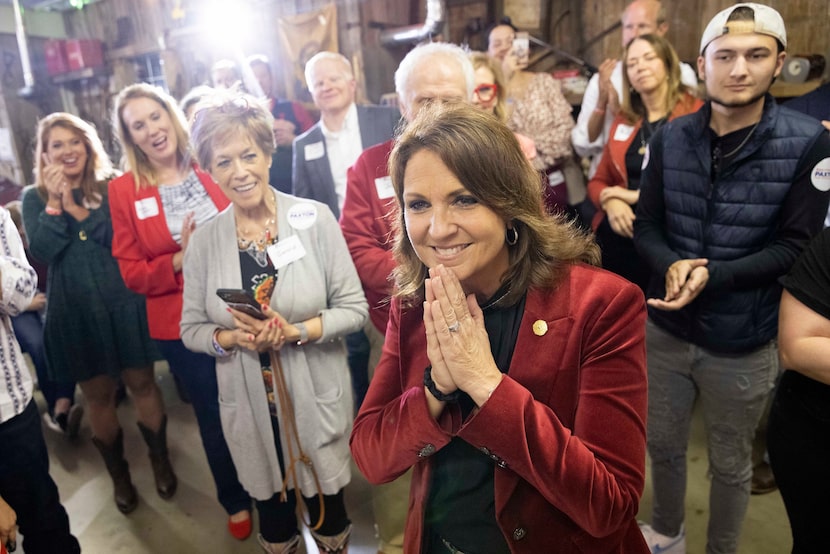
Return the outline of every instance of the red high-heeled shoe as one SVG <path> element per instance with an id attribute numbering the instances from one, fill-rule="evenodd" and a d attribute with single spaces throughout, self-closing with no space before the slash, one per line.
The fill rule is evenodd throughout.
<path id="1" fill-rule="evenodd" d="M 246 539 L 251 535 L 252 529 L 252 520 L 251 522 L 250 511 L 248 516 L 246 519 L 236 522 L 232 521 L 229 517 L 228 522 L 228 530 L 233 537 L 241 541 Z"/>

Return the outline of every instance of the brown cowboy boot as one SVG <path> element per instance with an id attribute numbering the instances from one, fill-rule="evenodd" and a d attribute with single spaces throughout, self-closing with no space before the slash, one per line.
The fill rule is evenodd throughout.
<path id="1" fill-rule="evenodd" d="M 138 500 L 136 491 L 131 481 L 128 464 L 124 458 L 123 441 L 123 432 L 119 428 L 116 438 L 111 445 L 107 445 L 95 437 L 91 439 L 104 459 L 106 467 L 112 479 L 114 487 L 114 499 L 119 511 L 125 514 L 132 512 L 137 506 Z"/>
<path id="2" fill-rule="evenodd" d="M 149 455 L 155 480 L 156 489 L 160 497 L 164 499 L 169 499 L 175 494 L 177 487 L 177 479 L 169 459 L 166 437 L 167 416 L 164 414 L 159 430 L 155 433 L 138 421 L 137 424 L 146 443 L 149 449 Z"/>

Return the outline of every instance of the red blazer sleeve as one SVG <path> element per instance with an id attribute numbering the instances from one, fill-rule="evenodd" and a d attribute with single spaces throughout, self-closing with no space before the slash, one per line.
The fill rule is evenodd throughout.
<path id="1" fill-rule="evenodd" d="M 109 199 L 113 230 L 112 252 L 118 263 L 122 276 L 127 287 L 136 292 L 148 296 L 157 296 L 181 290 L 181 274 L 174 271 L 171 257 L 180 249 L 168 245 L 168 252 L 153 252 L 148 249 L 148 240 L 164 241 L 163 234 L 153 238 L 140 234 L 135 209 L 135 202 L 139 199 L 133 174 L 127 173 L 109 182 Z M 155 191 L 145 191 L 145 198 L 155 195 L 160 211 L 161 204 Z M 167 242 L 175 244 L 168 231 Z"/>
<path id="2" fill-rule="evenodd" d="M 610 273 L 594 269 L 579 269 L 583 277 L 570 280 L 570 309 L 568 317 L 547 322 L 548 332 L 568 339 L 557 346 L 567 352 L 560 356 L 538 340 L 536 349 L 526 343 L 535 339 L 532 326 L 536 318 L 530 293 L 510 371 L 488 401 L 458 432 L 458 436 L 473 445 L 486 448 L 504 462 L 509 469 L 528 483 L 550 503 L 593 537 L 602 537 L 617 532 L 631 522 L 637 514 L 645 477 L 647 390 L 645 347 L 645 305 L 641 290 Z M 551 295 L 559 302 L 568 301 L 559 291 Z M 497 477 L 496 495 L 506 489 Z M 534 387 L 534 377 L 551 383 Z M 541 357 L 532 350 L 542 350 Z"/>
<path id="3" fill-rule="evenodd" d="M 427 365 L 425 333 L 421 324 L 423 311 L 419 308 L 402 311 L 399 300 L 393 300 L 382 355 L 371 382 L 369 390 L 356 418 L 350 440 L 353 457 L 360 470 L 370 483 L 378 484 L 392 481 L 418 462 L 447 445 L 452 437 L 451 430 L 460 426 L 459 415 L 446 409 L 438 421 L 430 417 L 423 382 L 423 373 Z M 407 359 L 401 358 L 402 351 Z"/>

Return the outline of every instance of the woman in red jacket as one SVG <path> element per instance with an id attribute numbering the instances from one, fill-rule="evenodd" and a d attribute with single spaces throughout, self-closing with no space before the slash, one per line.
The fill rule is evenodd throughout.
<path id="1" fill-rule="evenodd" d="M 411 494 L 404 543 L 404 552 L 568 553 L 573 552 L 648 553 L 635 518 L 644 483 L 646 385 L 643 295 L 634 285 L 593 266 L 600 256 L 594 242 L 560 217 L 546 217 L 538 198 L 538 177 L 508 128 L 489 115 L 467 104 L 426 107 L 406 128 L 389 161 L 398 206 L 395 250 L 397 291 L 392 303 L 383 354 L 354 425 L 350 446 L 357 465 L 371 483 L 389 482 L 413 467 Z"/>
<path id="2" fill-rule="evenodd" d="M 230 515 L 228 524 L 231 534 L 240 540 L 251 533 L 250 498 L 240 484 L 221 428 L 214 360 L 205 354 L 191 352 L 184 347 L 179 332 L 182 307 L 182 259 L 193 230 L 215 216 L 230 203 L 209 176 L 198 169 L 193 161 L 183 116 L 174 99 L 158 88 L 143 84 L 134 84 L 121 91 L 116 100 L 113 119 L 116 133 L 122 147 L 125 174 L 109 183 L 109 197 L 113 223 L 112 253 L 117 260 L 126 285 L 146 298 L 150 334 L 190 398 L 197 418 L 203 444 L 218 492 L 219 501 Z"/>
<path id="3" fill-rule="evenodd" d="M 668 120 L 697 111 L 703 103 L 680 79 L 680 63 L 674 50 L 667 40 L 657 34 L 647 34 L 631 40 L 624 53 L 623 94 L 621 110 L 613 122 L 601 162 L 588 186 L 588 196 L 597 208 L 592 224 L 602 251 L 602 266 L 632 281 L 645 291 L 651 271 L 635 252 L 632 238 L 635 207 L 639 197 L 639 180 L 648 141 Z"/>

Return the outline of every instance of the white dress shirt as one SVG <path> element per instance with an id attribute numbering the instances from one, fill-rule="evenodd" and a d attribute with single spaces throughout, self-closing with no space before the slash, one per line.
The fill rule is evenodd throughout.
<path id="1" fill-rule="evenodd" d="M 353 102 L 348 110 L 341 129 L 337 132 L 329 130 L 321 118 L 321 129 L 326 145 L 326 149 L 337 196 L 338 208 L 342 211 L 345 199 L 347 180 L 347 169 L 352 166 L 363 151 L 362 142 L 356 106 Z"/>

